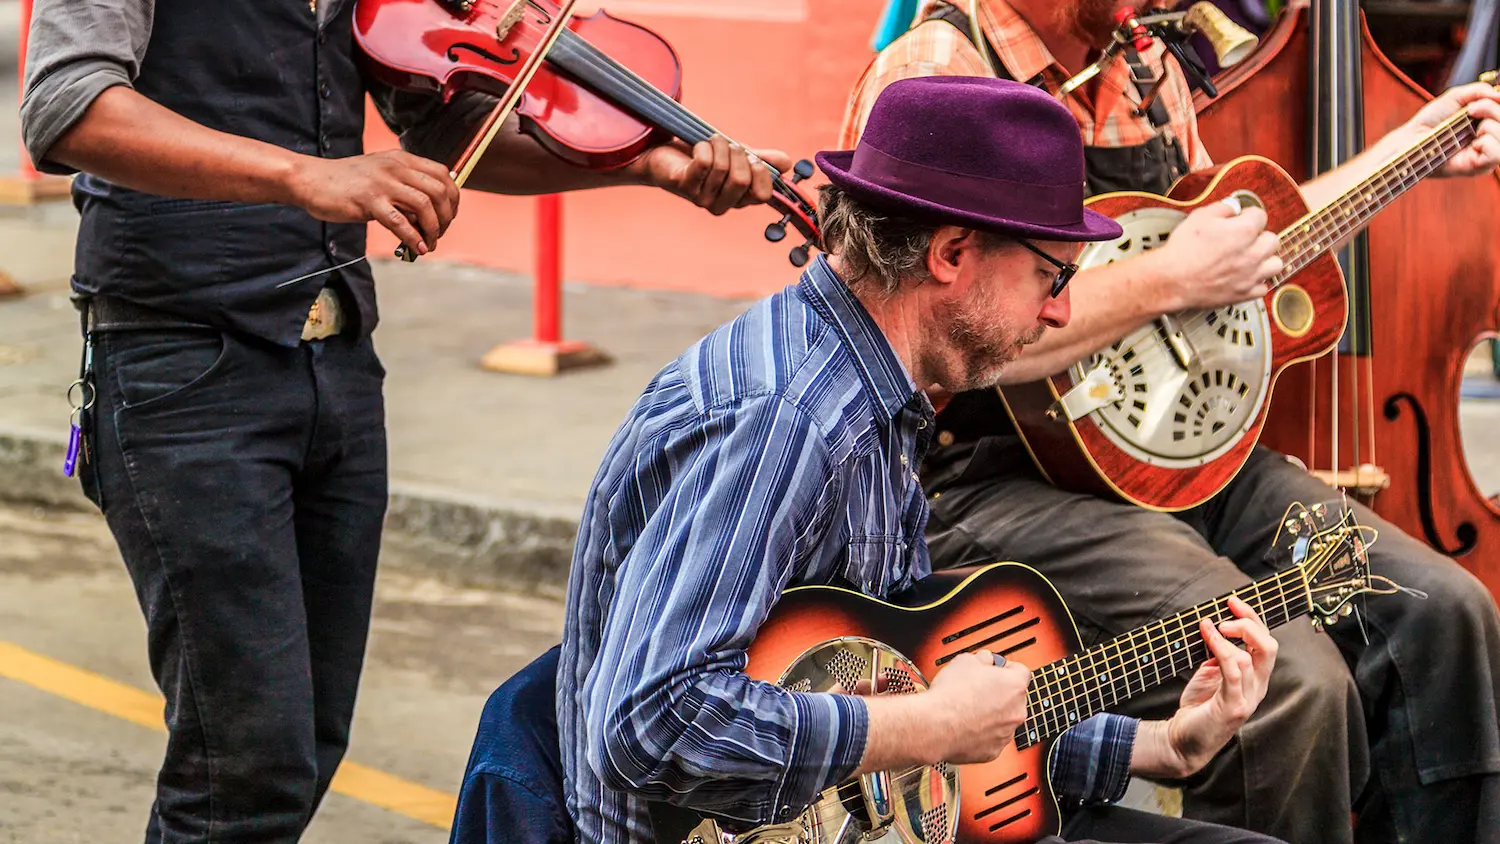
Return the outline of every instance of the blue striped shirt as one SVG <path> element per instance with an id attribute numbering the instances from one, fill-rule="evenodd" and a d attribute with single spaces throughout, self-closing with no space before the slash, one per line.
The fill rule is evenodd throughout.
<path id="1" fill-rule="evenodd" d="M 868 719 L 862 700 L 846 695 L 796 693 L 745 677 L 746 649 L 784 588 L 844 580 L 877 597 L 899 590 L 932 571 L 923 533 L 929 511 L 916 474 L 933 428 L 933 409 L 864 308 L 820 256 L 801 280 L 710 334 L 657 374 L 613 437 L 588 495 L 574 554 L 558 683 L 558 718 L 567 804 L 582 843 L 641 844 L 654 841 L 645 800 L 656 799 L 755 824 L 788 821 L 825 788 L 850 776 L 863 755 Z M 1083 765 L 1092 780 L 1100 766 Z"/>

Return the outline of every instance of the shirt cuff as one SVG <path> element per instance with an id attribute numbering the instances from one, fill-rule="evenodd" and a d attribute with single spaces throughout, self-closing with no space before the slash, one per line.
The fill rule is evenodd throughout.
<path id="1" fill-rule="evenodd" d="M 20 108 L 24 146 L 37 170 L 44 173 L 70 176 L 77 170 L 48 160 L 47 156 L 55 142 L 78 122 L 96 98 L 107 89 L 120 85 L 130 86 L 130 80 L 124 68 L 114 62 L 98 60 L 73 63 L 35 82 L 33 87 L 27 91 Z"/>
<path id="2" fill-rule="evenodd" d="M 1060 737 L 1054 746 L 1050 769 L 1052 785 L 1059 802 L 1072 806 L 1113 803 L 1123 797 L 1130 780 L 1130 764 L 1139 723 L 1138 719 L 1107 713 L 1095 716 L 1075 726 Z"/>
<path id="3" fill-rule="evenodd" d="M 865 751 L 869 721 L 866 703 L 858 696 L 826 693 L 791 693 L 796 713 L 792 747 L 788 758 L 785 775 L 778 789 L 773 810 L 773 823 L 784 823 L 795 817 L 827 787 L 847 780 L 857 769 Z"/>

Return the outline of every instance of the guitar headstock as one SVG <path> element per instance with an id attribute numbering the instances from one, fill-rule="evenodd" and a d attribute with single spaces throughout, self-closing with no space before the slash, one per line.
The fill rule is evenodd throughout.
<path id="1" fill-rule="evenodd" d="M 764 235 L 769 242 L 781 242 L 787 235 L 786 229 L 789 224 L 806 239 L 802 244 L 791 249 L 789 259 L 793 265 L 800 268 L 810 260 L 810 249 L 822 249 L 821 232 L 817 222 L 817 209 L 801 192 L 795 185 L 813 175 L 815 168 L 811 161 L 804 159 L 797 162 L 791 174 L 784 179 L 780 174 L 773 176 L 773 194 L 768 204 L 783 215 L 780 220 L 767 226 Z"/>
<path id="2" fill-rule="evenodd" d="M 1390 590 L 1376 585 L 1377 578 L 1371 574 L 1367 550 L 1378 535 L 1373 528 L 1358 524 L 1352 509 L 1339 502 L 1321 502 L 1306 506 L 1298 502 L 1289 507 L 1279 527 L 1275 546 L 1287 553 L 1306 578 L 1310 613 L 1316 630 L 1330 627 L 1341 617 L 1350 615 L 1353 610 L 1352 600 L 1359 594 L 1383 594 Z"/>

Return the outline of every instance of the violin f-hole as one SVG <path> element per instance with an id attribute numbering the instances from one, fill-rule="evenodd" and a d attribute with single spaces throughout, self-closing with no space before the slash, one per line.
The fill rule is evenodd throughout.
<path id="1" fill-rule="evenodd" d="M 461 48 L 471 51 L 493 62 L 503 65 L 513 65 L 519 61 L 519 50 L 512 46 L 510 58 L 499 56 L 477 45 L 460 42 L 452 45 L 448 48 L 446 55 L 449 60 L 456 63 L 460 60 L 455 51 Z"/>

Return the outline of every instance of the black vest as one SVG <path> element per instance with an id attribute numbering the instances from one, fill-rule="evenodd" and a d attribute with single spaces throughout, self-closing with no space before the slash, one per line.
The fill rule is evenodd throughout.
<path id="1" fill-rule="evenodd" d="M 281 283 L 365 254 L 365 224 L 328 224 L 290 206 L 164 198 L 124 188 L 84 173 L 75 180 L 72 197 L 81 217 L 72 285 L 80 295 L 111 295 L 192 320 L 296 346 L 308 311 L 320 288 L 329 283 L 341 288 L 363 333 L 375 328 L 376 310 L 372 276 L 367 262 L 282 287 Z M 353 0 L 320 0 L 326 19 L 322 30 L 308 0 L 156 0 L 152 34 L 135 88 L 140 94 L 208 128 L 267 142 L 300 153 L 332 158 L 361 154 L 365 90 L 357 64 L 352 28 Z"/>

